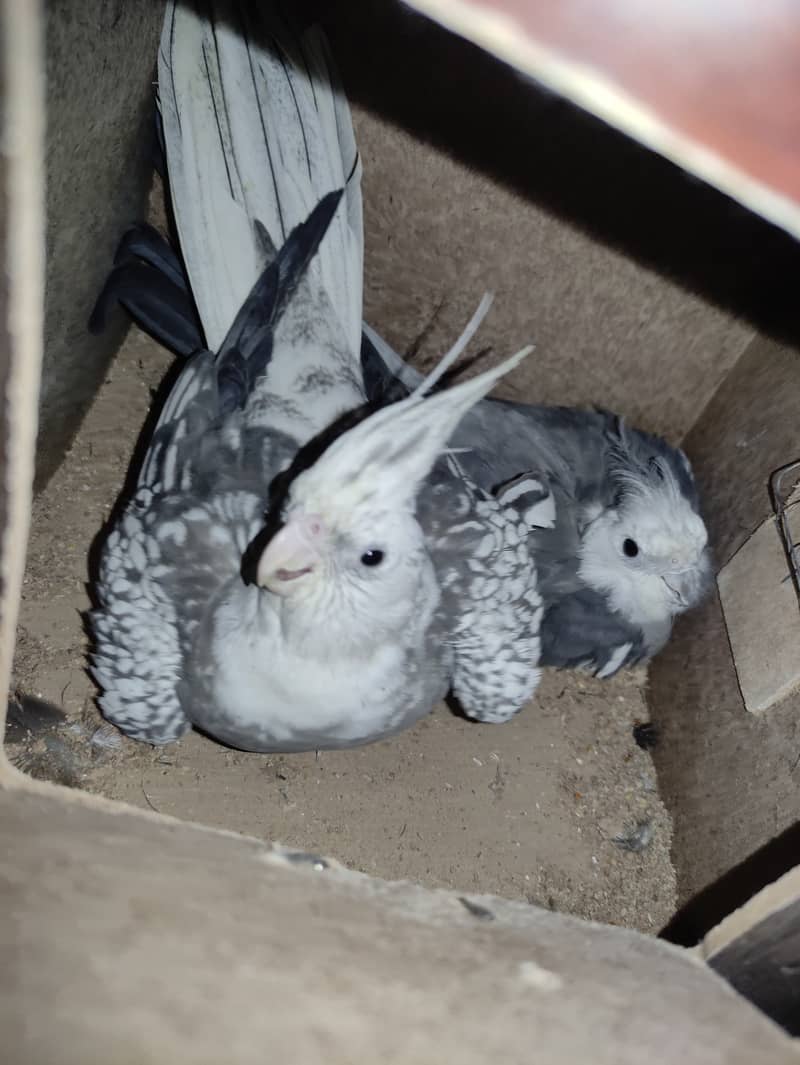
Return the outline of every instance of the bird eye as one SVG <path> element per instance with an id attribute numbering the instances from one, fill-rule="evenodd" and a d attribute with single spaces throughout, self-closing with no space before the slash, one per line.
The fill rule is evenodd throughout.
<path id="1" fill-rule="evenodd" d="M 639 552 L 639 546 L 632 538 L 626 538 L 623 543 L 623 550 L 625 555 L 630 558 L 636 557 Z"/>
<path id="2" fill-rule="evenodd" d="M 384 551 L 377 549 L 371 549 L 362 554 L 360 561 L 363 565 L 372 567 L 380 565 L 384 558 Z"/>

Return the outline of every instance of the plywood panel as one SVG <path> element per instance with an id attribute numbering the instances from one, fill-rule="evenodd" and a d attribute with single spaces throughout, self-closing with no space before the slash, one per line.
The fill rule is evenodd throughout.
<path id="1" fill-rule="evenodd" d="M 800 819 L 800 696 L 794 693 L 759 716 L 748 713 L 742 699 L 719 600 L 715 594 L 705 606 L 680 620 L 671 642 L 651 666 L 648 697 L 653 718 L 661 730 L 661 742 L 654 752 L 662 792 L 674 819 L 673 856 L 677 871 L 680 902 L 685 902 Z M 795 457 L 798 446 L 797 412 L 800 407 L 800 363 L 795 352 L 760 339 L 753 343 L 687 438 L 686 447 L 695 465 L 718 563 L 723 564 L 772 511 L 767 485 L 771 471 Z"/>
<path id="2" fill-rule="evenodd" d="M 678 948 L 629 931 L 584 922 L 489 896 L 463 897 L 351 874 L 313 856 L 290 858 L 256 841 L 58 797 L 8 792 L 0 795 L 0 852 L 11 857 L 0 871 L 0 948 L 14 963 L 1 969 L 0 1023 L 8 1061 L 140 1065 L 144 1062 L 261 1064 L 266 1060 L 345 1065 L 353 1062 L 482 1065 L 488 1061 L 568 1065 L 589 1060 L 595 1065 L 752 1065 L 788 1065 L 798 1058 L 782 1031 L 733 993 L 723 981 Z"/>

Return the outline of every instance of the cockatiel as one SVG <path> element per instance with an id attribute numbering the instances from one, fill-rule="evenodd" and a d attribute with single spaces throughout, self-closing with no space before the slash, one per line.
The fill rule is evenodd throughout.
<path id="1" fill-rule="evenodd" d="M 176 739 L 193 724 L 224 742 L 247 750 L 284 751 L 344 747 L 379 739 L 413 723 L 453 688 L 467 714 L 484 721 L 504 721 L 530 698 L 538 682 L 538 624 L 542 606 L 519 520 L 456 473 L 445 457 L 427 483 L 437 510 L 426 537 L 416 516 L 417 496 L 461 417 L 528 349 L 483 375 L 426 399 L 437 373 L 412 395 L 361 420 L 305 462 L 292 435 L 271 427 L 260 389 L 282 318 L 302 295 L 304 273 L 329 223 L 340 195 L 331 192 L 292 235 L 254 286 L 215 357 L 204 349 L 189 357 L 168 398 L 144 461 L 135 493 L 104 546 L 92 625 L 97 643 L 92 662 L 104 715 L 127 734 L 159 745 Z M 293 462 L 280 494 L 264 517 L 269 484 Z M 459 342 L 443 366 L 464 346 Z"/>
<path id="2" fill-rule="evenodd" d="M 542 666 L 587 667 L 601 677 L 610 677 L 620 669 L 651 658 L 668 640 L 675 617 L 698 604 L 711 587 L 712 561 L 693 474 L 687 456 L 658 437 L 626 426 L 621 418 L 605 411 L 531 405 L 492 399 L 477 404 L 461 422 L 451 442 L 467 475 L 502 502 L 519 509 L 530 529 L 529 545 L 537 564 L 539 587 L 546 607 L 542 625 Z M 394 400 L 415 387 L 421 378 L 375 331 L 365 324 L 362 351 L 365 387 L 372 402 Z"/>
<path id="3" fill-rule="evenodd" d="M 96 639 L 94 666 L 105 716 L 135 738 L 165 744 L 194 724 L 227 743 L 250 750 L 296 750 L 347 746 L 381 738 L 414 722 L 452 687 L 467 714 L 483 721 L 503 721 L 528 701 L 538 681 L 540 599 L 520 517 L 471 485 L 450 457 L 439 456 L 458 419 L 499 377 L 503 369 L 430 399 L 422 391 L 369 417 L 340 416 L 364 404 L 360 359 L 362 257 L 360 171 L 347 105 L 335 82 L 319 32 L 298 33 L 263 6 L 200 3 L 168 4 L 159 59 L 159 97 L 172 206 L 185 265 L 145 226 L 128 233 L 91 325 L 98 329 L 113 298 L 146 311 L 142 323 L 157 335 L 177 331 L 173 348 L 188 357 L 159 420 L 133 499 L 106 544 L 93 623 Z M 442 366 L 456 358 L 484 313 L 483 307 Z M 334 189 L 344 186 L 344 200 L 334 213 Z"/>

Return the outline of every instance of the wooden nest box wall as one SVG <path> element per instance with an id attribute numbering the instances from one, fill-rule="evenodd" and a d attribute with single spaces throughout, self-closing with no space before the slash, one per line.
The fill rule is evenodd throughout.
<path id="1" fill-rule="evenodd" d="M 800 319 L 796 295 L 800 266 L 800 128 L 788 145 L 790 89 L 796 96 L 800 22 L 776 0 L 759 4 L 750 33 L 698 25 L 630 21 L 629 4 L 608 0 L 602 30 L 582 32 L 576 4 L 427 1 L 409 6 L 374 0 L 324 5 L 323 16 L 350 101 L 365 171 L 365 316 L 397 347 L 427 367 L 457 334 L 487 286 L 496 292 L 488 340 L 499 357 L 533 339 L 538 351 L 504 387 L 506 396 L 537 402 L 604 405 L 683 446 L 696 466 L 720 587 L 702 609 L 684 619 L 649 671 L 647 699 L 660 739 L 655 755 L 659 787 L 673 819 L 679 907 L 670 942 L 496 898 L 472 898 L 351 874 L 334 861 L 160 816 L 30 779 L 0 758 L 0 938 L 4 951 L 0 1021 L 8 1062 L 259 1062 L 265 1060 L 350 1062 L 526 1061 L 615 1063 L 794 1062 L 800 1005 L 796 948 L 800 938 L 800 874 L 789 857 L 796 837 L 800 696 L 794 684 L 798 604 L 775 540 L 770 473 L 800 456 Z M 2 99 L 0 158 L 0 384 L 5 396 L 0 423 L 3 627 L 0 666 L 9 681 L 32 495 L 56 470 L 107 370 L 124 328 L 90 339 L 84 327 L 122 229 L 145 210 L 151 179 L 152 81 L 163 10 L 159 2 L 47 4 L 0 0 Z M 741 100 L 716 103 L 730 89 L 715 43 L 725 37 L 741 48 Z M 687 69 L 707 71 L 695 84 L 663 57 L 677 38 L 684 43 Z M 771 80 L 759 82 L 747 43 L 757 41 Z"/>

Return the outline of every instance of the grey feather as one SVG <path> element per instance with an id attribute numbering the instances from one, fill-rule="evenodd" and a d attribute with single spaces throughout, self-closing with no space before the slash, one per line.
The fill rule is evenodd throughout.
<path id="1" fill-rule="evenodd" d="M 217 334 L 216 353 L 199 349 L 186 361 L 161 414 L 132 499 L 105 544 L 92 621 L 95 637 L 93 671 L 102 689 L 102 710 L 123 732 L 150 743 L 170 743 L 193 725 L 234 746 L 263 751 L 352 746 L 392 734 L 428 712 L 452 685 L 471 717 L 498 722 L 520 709 L 536 688 L 541 602 L 519 518 L 447 461 L 423 484 L 459 415 L 489 389 L 501 371 L 431 399 L 418 398 L 352 421 L 340 436 L 329 428 L 363 399 L 357 343 L 349 337 L 354 312 L 360 329 L 360 196 L 352 193 L 360 172 L 350 164 L 345 202 L 309 255 L 297 253 L 315 213 L 281 242 L 287 219 L 354 149 L 347 108 L 332 79 L 307 83 L 320 64 L 291 34 L 279 44 L 280 64 L 244 39 L 236 41 L 195 10 L 169 5 L 161 59 L 165 146 L 183 258 L 192 283 L 176 282 L 173 257 L 147 243 L 130 247 L 126 262 L 161 268 L 174 288 L 135 293 L 157 334 L 164 292 L 180 291 L 179 312 L 194 298 L 205 333 Z M 258 259 L 267 261 L 223 336 L 218 329 L 226 292 L 224 243 L 216 245 L 226 222 L 246 241 L 236 285 Z M 249 191 L 257 181 L 252 162 L 279 144 L 286 164 L 264 199 L 266 228 L 250 212 Z M 443 482 L 451 521 L 425 535 L 415 513 Z M 242 116 L 255 100 L 272 125 L 264 145 L 250 145 Z M 221 57 L 196 96 L 185 91 L 214 37 Z M 233 119 L 208 133 L 206 102 L 224 90 Z M 234 56 L 254 62 L 259 75 L 254 96 L 239 84 Z M 186 139 L 188 129 L 199 131 L 209 150 L 208 168 Z M 213 224 L 199 223 L 188 190 L 196 187 Z M 164 335 L 191 336 L 192 323 L 169 318 Z M 307 66 L 286 70 L 287 57 L 303 53 Z M 287 77 L 295 100 L 287 114 Z M 324 218 L 323 194 L 315 214 Z"/>
<path id="2" fill-rule="evenodd" d="M 515 687 L 528 694 L 538 678 L 540 599 L 533 562 L 527 549 L 520 549 L 526 532 L 519 514 L 475 487 L 452 459 L 440 463 L 418 491 L 417 514 L 441 591 L 429 634 L 432 647 L 446 646 L 453 689 L 469 716 L 485 721 L 501 721 L 520 708 L 525 699 L 513 694 Z M 179 451 L 168 462 L 161 456 L 176 430 L 159 426 L 146 464 L 168 466 L 170 470 L 191 471 L 192 486 L 210 498 L 218 487 L 230 488 L 255 472 L 256 483 L 264 470 L 284 467 L 292 457 L 291 474 L 313 462 L 353 418 L 343 419 L 295 455 L 297 440 L 283 436 L 277 456 L 268 455 L 268 446 L 275 447 L 277 434 L 266 430 L 261 437 L 233 435 L 226 451 L 217 435 L 180 431 Z M 211 425 L 213 418 L 207 407 L 213 371 L 203 368 L 202 356 L 196 355 L 192 390 L 188 392 L 198 408 L 188 413 L 195 426 Z M 205 726 L 225 741 L 245 746 L 256 742 L 252 726 L 243 735 L 213 713 L 204 713 Z M 193 705 L 214 706 L 208 692 L 199 699 L 197 686 L 204 690 L 213 683 L 214 670 L 202 666 L 193 672 Z M 281 740 L 281 749 L 304 749 L 327 744 L 319 734 L 295 729 L 292 737 Z M 180 556 L 202 557 L 209 552 L 209 544 L 181 541 L 175 564 L 175 580 L 196 578 L 190 575 L 179 576 Z M 157 338 L 164 340 L 158 317 L 160 304 L 151 307 L 152 293 L 143 288 L 137 295 Z M 209 592 L 195 587 L 182 589 L 178 598 L 190 603 L 203 602 Z M 437 651 L 428 651 L 423 672 L 436 674 Z M 309 401 L 314 402 L 314 391 L 326 382 L 324 374 L 309 383 Z M 420 673 L 420 665 L 412 655 L 404 664 L 406 674 Z M 184 393 L 178 381 L 173 408 L 180 407 Z M 209 648 L 205 654 L 192 653 L 193 661 L 212 661 Z M 177 688 L 184 702 L 189 698 L 189 687 L 184 683 Z M 206 378 L 206 405 L 200 399 L 200 381 Z M 195 521 L 189 535 L 195 536 L 204 528 Z M 166 526 L 171 527 L 176 515 L 165 513 Z M 221 349 L 227 351 L 237 346 L 228 338 Z M 250 320 L 245 309 L 236 321 Z M 366 414 L 355 412 L 356 423 Z"/>
<path id="3" fill-rule="evenodd" d="M 536 561 L 539 589 L 546 605 L 542 627 L 542 664 L 567 668 L 581 665 L 605 677 L 657 653 L 668 639 L 674 617 L 699 603 L 711 587 L 712 566 L 695 481 L 686 455 L 657 436 L 627 427 L 621 418 L 607 411 L 530 405 L 488 398 L 475 406 L 464 418 L 450 444 L 460 450 L 459 463 L 473 481 L 519 512 L 529 526 L 529 544 Z M 421 376 L 400 358 L 375 331 L 364 324 L 361 360 L 368 394 L 374 402 L 393 401 L 417 386 Z M 526 477 L 538 485 L 534 492 L 510 500 L 507 489 Z M 549 497 L 554 520 L 544 525 L 535 516 Z M 625 558 L 625 540 L 636 543 L 636 557 Z M 639 546 L 639 529 L 644 543 L 654 545 L 649 555 Z"/>
<path id="4" fill-rule="evenodd" d="M 513 692 L 531 693 L 532 667 L 538 684 L 542 601 L 537 579 L 537 568 L 526 541 L 527 529 L 510 508 L 499 505 L 491 496 L 476 489 L 452 457 L 440 461 L 419 492 L 416 512 L 435 568 L 442 595 L 440 614 L 455 656 L 452 667 L 453 693 L 471 718 L 495 724 L 509 719 L 525 699 Z"/>

